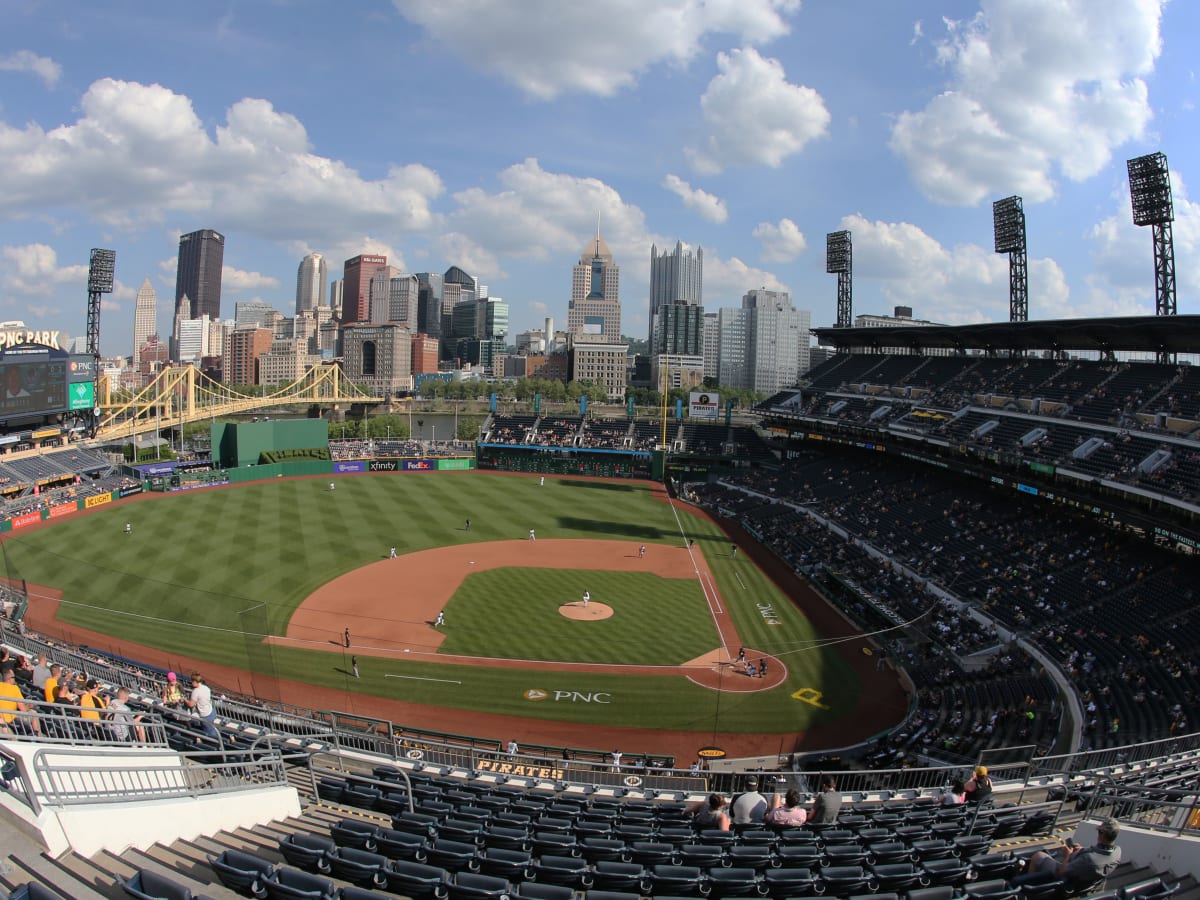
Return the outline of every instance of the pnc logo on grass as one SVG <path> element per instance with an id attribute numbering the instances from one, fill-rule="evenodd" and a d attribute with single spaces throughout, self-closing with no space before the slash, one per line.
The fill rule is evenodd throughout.
<path id="1" fill-rule="evenodd" d="M 525 699 L 532 701 L 541 701 L 547 699 L 549 695 L 548 692 L 543 690 L 534 688 L 524 692 Z"/>

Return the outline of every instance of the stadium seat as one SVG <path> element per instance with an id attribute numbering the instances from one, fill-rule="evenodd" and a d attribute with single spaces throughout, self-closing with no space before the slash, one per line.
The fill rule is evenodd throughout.
<path id="1" fill-rule="evenodd" d="M 775 864 L 770 845 L 752 845 L 737 845 L 729 848 L 727 854 L 728 866 L 750 868 L 760 872 Z"/>
<path id="2" fill-rule="evenodd" d="M 345 786 L 345 782 L 340 779 L 336 779 L 324 777 L 318 781 L 317 787 L 318 799 L 334 803 L 340 803 Z"/>
<path id="3" fill-rule="evenodd" d="M 947 885 L 960 887 L 976 875 L 968 860 L 953 858 L 924 860 L 920 865 L 925 874 L 927 884 L 937 886 L 943 886 Z"/>
<path id="4" fill-rule="evenodd" d="M 906 895 L 906 900 L 954 900 L 956 893 L 956 889 L 948 885 L 942 885 L 910 889 Z"/>
<path id="5" fill-rule="evenodd" d="M 666 895 L 685 896 L 701 896 L 707 892 L 707 886 L 701 871 L 698 867 L 683 865 L 656 865 L 650 870 L 649 891 L 651 896 L 661 897 Z"/>
<path id="6" fill-rule="evenodd" d="M 477 856 L 478 848 L 474 845 L 456 841 L 444 840 L 439 837 L 430 844 L 426 851 L 426 857 L 429 864 L 433 866 L 437 866 L 451 872 L 468 871 L 477 871 L 479 864 Z"/>
<path id="7" fill-rule="evenodd" d="M 398 815 L 392 815 L 392 826 L 395 830 L 424 835 L 430 837 L 436 835 L 437 820 L 430 816 L 419 813 L 409 813 L 405 812 Z"/>
<path id="8" fill-rule="evenodd" d="M 531 846 L 531 839 L 527 830 L 493 825 L 486 829 L 483 835 L 483 846 L 488 847 L 496 847 L 520 850 L 529 850 Z"/>
<path id="9" fill-rule="evenodd" d="M 975 857 L 970 860 L 970 866 L 975 877 L 981 880 L 1008 879 L 1017 874 L 1020 867 L 1020 860 L 1011 852 L 998 853 Z"/>
<path id="10" fill-rule="evenodd" d="M 862 865 L 867 864 L 868 850 L 864 847 L 855 843 L 848 844 L 843 843 L 825 845 L 823 852 L 828 865 L 837 866 Z"/>
<path id="11" fill-rule="evenodd" d="M 640 900 L 640 895 L 636 893 L 607 891 L 599 890 L 589 890 L 583 894 L 583 900 Z"/>
<path id="12" fill-rule="evenodd" d="M 532 877 L 532 868 L 533 862 L 531 854 L 527 851 L 512 850 L 504 848 L 486 848 L 478 854 L 479 871 L 484 874 L 504 878 L 514 883 L 518 883 Z"/>
<path id="13" fill-rule="evenodd" d="M 510 889 L 510 885 L 507 879 L 493 876 L 467 872 L 458 872 L 448 887 L 449 900 L 507 900 Z"/>
<path id="14" fill-rule="evenodd" d="M 911 861 L 916 857 L 912 848 L 902 842 L 892 841 L 888 842 L 875 843 L 868 845 L 868 856 L 875 864 L 890 864 Z"/>
<path id="15" fill-rule="evenodd" d="M 232 890 L 260 898 L 266 897 L 266 890 L 263 883 L 276 867 L 273 863 L 248 853 L 234 849 L 228 849 L 216 857 L 209 856 L 208 861 L 221 882 Z"/>
<path id="16" fill-rule="evenodd" d="M 774 898 L 799 897 L 815 893 L 817 882 L 812 872 L 805 868 L 782 868 L 766 870 L 760 883 L 760 891 Z"/>
<path id="17" fill-rule="evenodd" d="M 582 858 L 556 855 L 543 855 L 534 862 L 533 877 L 538 883 L 568 886 L 575 889 L 584 889 L 591 884 L 591 878 L 587 863 Z"/>
<path id="18" fill-rule="evenodd" d="M 393 860 L 402 859 L 418 862 L 424 862 L 427 842 L 424 836 L 408 832 L 400 831 L 393 829 L 379 829 L 376 833 L 376 851 Z"/>
<path id="19" fill-rule="evenodd" d="M 332 840 L 318 836 L 302 833 L 286 834 L 278 843 L 280 853 L 289 864 L 309 872 L 328 874 L 330 870 L 328 855 L 336 846 Z"/>
<path id="20" fill-rule="evenodd" d="M 350 886 L 339 888 L 335 896 L 335 900 L 379 900 L 379 894 L 371 890 Z"/>
<path id="21" fill-rule="evenodd" d="M 629 845 L 629 851 L 630 861 L 645 866 L 650 866 L 662 864 L 673 864 L 678 861 L 677 848 L 671 844 L 648 841 L 635 841 Z"/>
<path id="22" fill-rule="evenodd" d="M 381 854 L 351 847 L 337 847 L 328 856 L 331 868 L 331 875 L 361 887 L 382 887 L 385 883 L 383 871 L 387 863 L 387 858 Z"/>
<path id="23" fill-rule="evenodd" d="M 141 869 L 127 879 L 117 878 L 118 882 L 126 894 L 139 900 L 203 900 L 202 895 L 196 895 L 187 887 L 150 869 Z"/>
<path id="24" fill-rule="evenodd" d="M 625 843 L 621 840 L 588 836 L 582 839 L 580 847 L 581 856 L 590 862 L 594 863 L 601 860 L 627 861 L 629 852 Z"/>
<path id="25" fill-rule="evenodd" d="M 359 849 L 374 852 L 377 847 L 378 828 L 373 823 L 354 819 L 343 819 L 330 825 L 331 838 L 338 847 L 345 847 Z"/>
<path id="26" fill-rule="evenodd" d="M 336 893 L 333 883 L 327 879 L 310 873 L 285 867 L 277 869 L 264 883 L 269 900 L 334 900 Z"/>
<path id="27" fill-rule="evenodd" d="M 1164 900 L 1179 892 L 1181 885 L 1178 881 L 1171 883 L 1166 881 L 1160 877 L 1155 877 L 1126 885 L 1121 889 L 1120 893 L 1123 900 Z"/>
<path id="28" fill-rule="evenodd" d="M 753 868 L 745 867 L 718 867 L 707 870 L 707 881 L 711 896 L 716 898 L 746 896 L 759 893 L 759 872 Z"/>
<path id="29" fill-rule="evenodd" d="M 438 837 L 467 843 L 478 844 L 482 843 L 484 828 L 484 822 L 451 818 L 443 821 L 438 825 L 437 830 Z"/>
<path id="30" fill-rule="evenodd" d="M 925 884 L 925 872 L 911 863 L 893 863 L 891 864 L 878 864 L 870 867 L 871 881 L 876 890 L 887 892 L 907 891 L 912 887 Z"/>
<path id="31" fill-rule="evenodd" d="M 719 846 L 702 844 L 688 844 L 678 848 L 676 855 L 679 865 L 700 867 L 704 869 L 724 865 L 726 856 L 723 848 Z"/>
<path id="32" fill-rule="evenodd" d="M 826 894 L 847 895 L 864 891 L 868 889 L 870 884 L 870 874 L 861 866 L 830 866 L 820 870 L 818 877 L 819 890 Z"/>
<path id="33" fill-rule="evenodd" d="M 600 860 L 592 865 L 592 884 L 595 889 L 610 891 L 626 891 L 641 894 L 645 886 L 646 876 L 644 868 L 639 864 L 608 860 Z"/>
<path id="34" fill-rule="evenodd" d="M 776 856 L 781 866 L 785 868 L 792 868 L 815 869 L 823 863 L 823 857 L 818 847 L 814 845 L 782 845 L 777 848 Z"/>
<path id="35" fill-rule="evenodd" d="M 972 900 L 1016 900 L 1020 893 L 1020 889 L 1011 887 L 1004 880 L 994 879 L 970 884 L 965 889 L 966 897 Z"/>
<path id="36" fill-rule="evenodd" d="M 914 840 L 910 845 L 917 860 L 923 862 L 930 860 L 945 859 L 955 855 L 955 846 L 946 841 L 933 839 Z"/>
<path id="37" fill-rule="evenodd" d="M 449 874 L 442 868 L 404 860 L 392 861 L 384 871 L 387 891 L 398 894 L 417 900 L 444 900 L 448 894 Z"/>
<path id="38" fill-rule="evenodd" d="M 573 900 L 575 893 L 570 887 L 533 882 L 527 881 L 517 886 L 515 896 L 527 900 Z"/>
<path id="39" fill-rule="evenodd" d="M 966 834 L 954 838 L 952 843 L 955 849 L 955 854 L 961 858 L 968 859 L 986 854 L 992 841 L 987 837 L 976 834 Z"/>
<path id="40" fill-rule="evenodd" d="M 538 856 L 547 853 L 554 855 L 579 855 L 580 850 L 578 842 L 572 833 L 568 833 L 535 831 L 529 843 L 531 851 Z"/>

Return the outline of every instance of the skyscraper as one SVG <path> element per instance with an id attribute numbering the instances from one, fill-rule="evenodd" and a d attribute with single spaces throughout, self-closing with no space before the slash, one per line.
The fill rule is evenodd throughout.
<path id="1" fill-rule="evenodd" d="M 619 298 L 619 269 L 597 228 L 597 234 L 586 245 L 572 273 L 572 290 L 568 313 L 568 330 L 573 334 L 600 334 L 609 341 L 618 342 L 621 337 L 621 310 Z"/>
<path id="2" fill-rule="evenodd" d="M 685 251 L 682 242 L 677 242 L 673 251 L 659 253 L 656 246 L 652 244 L 650 257 L 649 348 L 651 355 L 662 353 L 696 355 L 702 354 L 701 335 L 703 259 L 703 249 Z M 665 313 L 664 309 L 669 307 L 677 308 Z"/>
<path id="3" fill-rule="evenodd" d="M 807 368 L 810 325 L 810 311 L 794 309 L 788 292 L 757 289 L 745 293 L 741 309 L 721 309 L 720 314 L 720 382 L 722 387 L 754 390 L 762 393 L 771 394 L 796 384 L 799 374 Z"/>
<path id="4" fill-rule="evenodd" d="M 298 269 L 295 308 L 296 314 L 326 304 L 326 283 L 328 276 L 327 262 L 320 253 L 311 253 L 302 259 Z"/>
<path id="5" fill-rule="evenodd" d="M 380 255 L 360 255 L 344 261 L 343 296 L 341 319 L 343 325 L 369 320 L 370 310 L 370 283 L 372 275 L 380 269 L 387 266 L 387 257 Z"/>
<path id="6" fill-rule="evenodd" d="M 136 294 L 133 351 L 133 364 L 138 365 L 142 348 L 150 337 L 157 334 L 157 298 L 156 293 L 147 276 Z"/>
<path id="7" fill-rule="evenodd" d="M 205 229 L 182 235 L 179 244 L 175 298 L 175 305 L 177 313 L 184 297 L 190 298 L 191 308 L 190 318 L 198 318 L 206 314 L 212 321 L 220 318 L 224 239 L 223 235 L 211 229 Z"/>

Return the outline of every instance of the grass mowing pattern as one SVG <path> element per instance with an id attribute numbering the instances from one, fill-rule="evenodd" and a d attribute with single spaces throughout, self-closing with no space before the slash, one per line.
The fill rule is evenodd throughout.
<path id="1" fill-rule="evenodd" d="M 670 506 L 652 498 L 645 484 L 549 478 L 542 488 L 535 479 L 472 473 L 365 475 L 339 478 L 332 494 L 325 479 L 284 479 L 226 489 L 180 493 L 146 501 L 123 503 L 30 533 L 10 535 L 6 543 L 10 574 L 64 590 L 60 620 L 217 663 L 346 691 L 344 709 L 369 713 L 371 695 L 465 709 L 557 720 L 666 729 L 724 729 L 764 733 L 797 731 L 845 716 L 859 696 L 858 678 L 838 656 L 815 645 L 810 623 L 747 558 L 729 559 L 729 542 L 714 523 L 681 509 L 682 526 L 712 567 L 723 596 L 748 647 L 788 655 L 789 682 L 773 691 L 752 694 L 716 693 L 675 677 L 602 675 L 569 671 L 544 673 L 359 657 L 363 678 L 355 682 L 340 654 L 261 645 L 253 633 L 282 633 L 293 608 L 321 583 L 385 556 L 392 545 L 402 554 L 447 544 L 526 538 L 531 527 L 543 538 L 608 538 L 679 546 L 679 529 Z M 511 622 L 486 617 L 494 656 L 537 636 L 538 626 L 518 614 Z M 530 703 L 522 694 L 529 688 L 611 692 L 610 704 Z M 682 626 L 652 609 L 642 626 L 654 638 Z M 822 691 L 825 710 L 790 698 L 800 687 Z M 782 625 L 767 626 L 757 603 L 772 604 Z M 388 673 L 460 681 L 454 684 L 385 678 Z M 461 530 L 469 516 L 473 531 Z"/>
<path id="2" fill-rule="evenodd" d="M 449 626 L 440 653 L 527 659 L 645 665 L 679 665 L 719 646 L 719 637 L 696 579 L 669 579 L 646 573 L 520 568 L 502 568 L 469 575 L 446 607 Z M 572 620 L 559 614 L 560 604 L 579 602 L 585 589 L 591 593 L 591 602 L 612 606 L 615 615 L 603 620 Z M 508 622 L 524 622 L 530 626 L 517 632 L 508 631 L 503 642 L 497 645 L 497 628 Z M 646 629 L 649 620 L 674 623 L 672 628 Z"/>

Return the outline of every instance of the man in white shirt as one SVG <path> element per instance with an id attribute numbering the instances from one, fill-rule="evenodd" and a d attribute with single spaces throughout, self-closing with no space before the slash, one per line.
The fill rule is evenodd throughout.
<path id="1" fill-rule="evenodd" d="M 212 704 L 211 690 L 206 684 L 201 674 L 197 672 L 193 672 L 190 677 L 192 687 L 189 697 L 183 702 L 196 713 L 209 737 L 219 740 L 219 735 L 214 723 L 215 717 L 215 710 Z"/>

